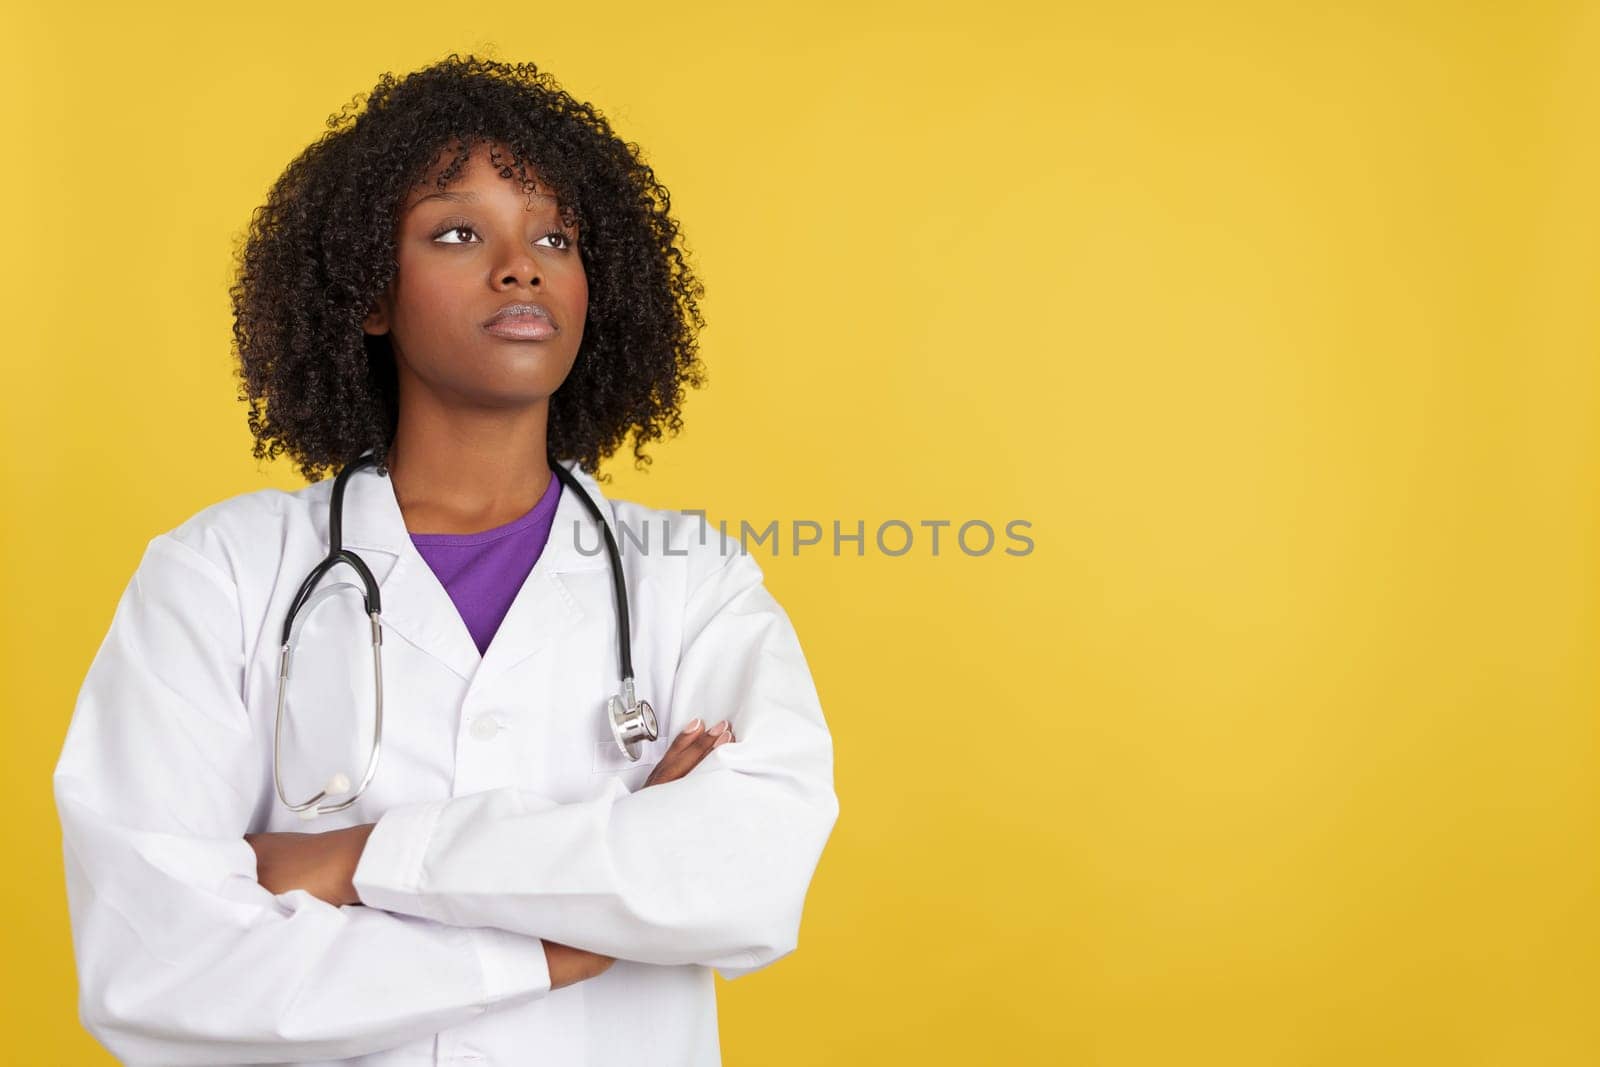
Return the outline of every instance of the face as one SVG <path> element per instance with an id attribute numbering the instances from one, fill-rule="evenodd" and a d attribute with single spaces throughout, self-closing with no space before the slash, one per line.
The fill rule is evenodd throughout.
<path id="1" fill-rule="evenodd" d="M 525 407 L 548 398 L 566 378 L 575 361 L 586 321 L 588 288 L 575 227 L 563 226 L 552 191 L 540 181 L 532 194 L 526 193 L 517 177 L 500 178 L 497 168 L 510 157 L 502 150 L 491 164 L 488 145 L 479 145 L 449 188 L 440 192 L 429 179 L 409 193 L 397 224 L 397 274 L 364 323 L 366 333 L 390 335 L 403 404 L 408 390 L 424 389 L 445 405 L 506 408 Z M 545 317 L 520 315 L 493 326 L 490 319 L 510 304 L 532 304 L 544 310 Z"/>

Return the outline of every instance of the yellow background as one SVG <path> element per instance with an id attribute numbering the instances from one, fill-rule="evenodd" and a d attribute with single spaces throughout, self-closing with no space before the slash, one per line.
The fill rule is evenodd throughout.
<path id="1" fill-rule="evenodd" d="M 1596 538 L 1600 10 L 1581 4 L 874 4 L 828 0 L 792 6 L 332 4 L 12 7 L 4 17 L 4 377 L 0 390 L 6 829 L 7 1061 L 106 1063 L 78 1025 L 58 832 L 49 782 L 78 686 L 147 540 L 219 498 L 299 481 L 286 462 L 258 470 L 231 374 L 227 290 L 230 245 L 280 170 L 356 92 L 457 50 L 538 62 L 638 142 L 667 185 L 707 289 L 709 383 L 646 475 L 615 459 L 613 493 L 739 521 L 1031 521 L 1031 556 L 806 552 L 763 560 L 771 587 L 797 623 L 835 736 L 841 817 L 813 884 L 798 953 L 765 972 L 718 986 L 728 1064 L 911 1063 L 1590 1065 L 1600 1060 Z"/>

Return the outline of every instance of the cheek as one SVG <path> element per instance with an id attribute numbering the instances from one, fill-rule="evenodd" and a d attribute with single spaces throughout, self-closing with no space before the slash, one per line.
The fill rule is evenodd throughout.
<path id="1" fill-rule="evenodd" d="M 395 292 L 394 313 L 397 327 L 418 337 L 450 331 L 466 312 L 459 305 L 450 278 L 438 274 L 426 275 L 414 271 L 408 275 L 402 270 Z"/>
<path id="2" fill-rule="evenodd" d="M 580 266 L 573 281 L 572 290 L 572 303 L 575 308 L 581 311 L 587 311 L 589 292 L 586 272 Z"/>

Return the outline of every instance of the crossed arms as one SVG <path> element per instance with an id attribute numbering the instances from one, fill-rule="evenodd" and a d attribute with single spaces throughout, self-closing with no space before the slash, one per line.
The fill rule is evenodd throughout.
<path id="1" fill-rule="evenodd" d="M 170 534 L 151 541 L 88 672 L 54 777 L 84 1025 L 122 1060 L 180 1063 L 353 1056 L 389 1048 L 468 1021 L 494 1005 L 547 996 L 556 979 L 540 941 L 647 963 L 706 965 L 731 978 L 766 965 L 794 950 L 806 888 L 838 811 L 832 787 L 832 745 L 789 620 L 765 590 L 755 560 L 736 554 L 696 585 L 686 606 L 684 646 L 673 689 L 674 705 L 729 719 L 739 740 L 707 752 L 692 772 L 631 794 L 617 778 L 590 800 L 560 805 L 527 790 L 507 788 L 390 809 L 367 831 L 350 884 L 367 907 L 341 907 L 302 888 L 276 893 L 261 884 L 258 855 L 243 833 L 255 820 L 266 766 L 241 699 L 245 663 L 237 591 L 219 565 Z"/>

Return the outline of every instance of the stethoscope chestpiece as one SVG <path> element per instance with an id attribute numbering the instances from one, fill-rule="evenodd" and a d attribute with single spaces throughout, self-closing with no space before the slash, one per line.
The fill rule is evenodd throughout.
<path id="1" fill-rule="evenodd" d="M 622 693 L 611 697 L 608 702 L 608 720 L 614 739 L 619 747 L 629 760 L 635 762 L 640 758 L 642 742 L 655 740 L 659 737 L 656 717 L 649 703 L 636 698 L 633 679 L 627 676 L 623 680 Z"/>

